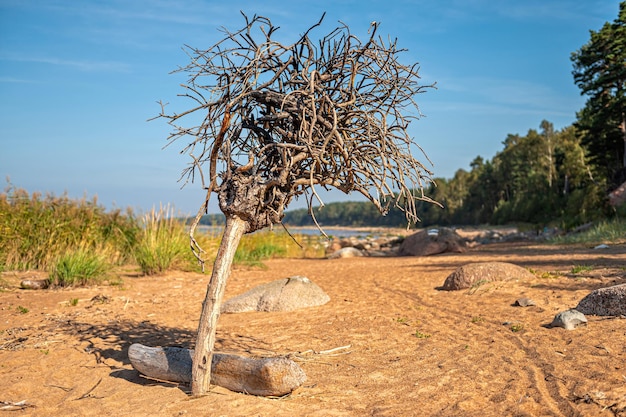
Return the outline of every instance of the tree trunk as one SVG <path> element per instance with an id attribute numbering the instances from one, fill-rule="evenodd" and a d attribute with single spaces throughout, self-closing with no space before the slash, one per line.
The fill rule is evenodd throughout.
<path id="1" fill-rule="evenodd" d="M 622 114 L 622 121 L 620 125 L 621 132 L 624 145 L 623 164 L 622 168 L 626 168 L 626 115 Z"/>
<path id="2" fill-rule="evenodd" d="M 241 238 L 248 230 L 248 223 L 237 216 L 227 216 L 225 229 L 213 268 L 206 295 L 202 308 L 201 316 L 199 321 L 197 338 L 193 361 L 191 385 L 192 395 L 196 396 L 205 394 L 210 387 L 212 357 L 215 341 L 217 321 L 219 317 L 221 304 L 227 280 L 230 274 L 234 256 Z"/>

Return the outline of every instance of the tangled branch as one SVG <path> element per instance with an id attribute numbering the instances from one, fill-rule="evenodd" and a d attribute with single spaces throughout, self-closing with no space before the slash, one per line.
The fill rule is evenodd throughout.
<path id="1" fill-rule="evenodd" d="M 177 71 L 189 74 L 184 95 L 195 103 L 193 108 L 178 114 L 166 114 L 164 104 L 160 113 L 174 129 L 169 138 L 170 143 L 183 138 L 193 138 L 180 152 L 191 155 L 192 161 L 180 178 L 193 181 L 197 175 L 208 193 L 191 232 L 206 210 L 211 193 L 217 193 L 221 210 L 227 215 L 235 215 L 247 220 L 250 231 L 281 222 L 285 208 L 294 197 L 305 195 L 311 215 L 314 200 L 324 205 L 315 187 L 334 187 L 346 193 L 358 192 L 365 196 L 385 215 L 393 205 L 403 210 L 409 223 L 419 221 L 415 200 L 433 201 L 422 193 L 432 174 L 424 165 L 412 156 L 412 147 L 417 146 L 406 132 L 410 122 L 421 115 L 414 96 L 435 85 L 420 85 L 417 64 L 405 66 L 397 60 L 401 52 L 395 40 L 385 40 L 377 34 L 378 24 L 372 22 L 366 42 L 360 41 L 343 23 L 316 43 L 309 38 L 311 31 L 321 24 L 323 17 L 291 45 L 284 45 L 272 39 L 278 28 L 265 17 L 255 16 L 251 19 L 244 15 L 245 26 L 234 33 L 223 28 L 225 37 L 207 50 L 185 47 L 191 62 Z M 203 173 L 208 164 L 208 179 Z M 186 127 L 190 118 L 194 127 Z"/>

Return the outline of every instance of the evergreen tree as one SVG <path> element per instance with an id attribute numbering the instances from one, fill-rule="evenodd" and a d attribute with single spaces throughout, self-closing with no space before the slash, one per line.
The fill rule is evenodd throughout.
<path id="1" fill-rule="evenodd" d="M 609 182 L 609 186 L 613 187 L 626 179 L 626 0 L 620 3 L 618 18 L 612 23 L 606 22 L 599 31 L 590 31 L 590 40 L 571 56 L 574 68 L 573 73 L 574 79 L 582 94 L 589 97 L 584 108 L 578 114 L 577 126 L 583 133 L 583 143 L 600 174 Z"/>

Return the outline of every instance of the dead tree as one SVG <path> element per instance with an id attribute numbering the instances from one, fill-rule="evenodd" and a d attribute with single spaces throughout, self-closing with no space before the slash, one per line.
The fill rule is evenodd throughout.
<path id="1" fill-rule="evenodd" d="M 393 206 L 401 207 L 409 222 L 418 221 L 415 200 L 431 200 L 422 193 L 433 174 L 411 154 L 418 148 L 407 132 L 409 123 L 421 115 L 414 97 L 433 85 L 421 85 L 417 64 L 405 65 L 397 61 L 401 52 L 396 41 L 377 36 L 378 23 L 371 23 L 366 41 L 360 41 L 343 23 L 315 43 L 309 35 L 324 19 L 311 26 L 294 44 L 285 45 L 273 39 L 278 29 L 267 17 L 255 16 L 250 19 L 244 15 L 245 26 L 234 33 L 223 28 L 224 38 L 207 50 L 185 47 L 191 62 L 176 71 L 188 74 L 184 95 L 194 102 L 193 107 L 181 113 L 167 113 L 163 102 L 160 116 L 166 119 L 173 129 L 168 141 L 189 140 L 181 152 L 189 155 L 193 161 L 183 172 L 181 181 L 200 181 L 206 192 L 206 197 L 190 229 L 192 249 L 200 262 L 204 263 L 204 253 L 193 236 L 202 215 L 206 213 L 211 194 L 217 194 L 220 209 L 226 215 L 226 226 L 214 265 L 200 319 L 192 373 L 192 394 L 198 395 L 208 391 L 216 325 L 222 298 L 234 255 L 242 235 L 280 223 L 286 207 L 295 197 L 306 197 L 311 215 L 313 203 L 323 204 L 317 192 L 320 188 L 333 187 L 347 193 L 358 192 L 364 195 L 384 214 Z"/>

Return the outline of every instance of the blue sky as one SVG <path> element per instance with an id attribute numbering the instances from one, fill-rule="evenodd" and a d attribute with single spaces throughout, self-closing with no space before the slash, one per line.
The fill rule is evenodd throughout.
<path id="1" fill-rule="evenodd" d="M 195 213 L 205 197 L 198 183 L 181 188 L 178 177 L 189 161 L 177 152 L 183 143 L 163 149 L 170 130 L 163 120 L 146 121 L 160 111 L 157 101 L 177 103 L 175 110 L 185 110 L 185 103 L 175 100 L 184 79 L 169 72 L 189 62 L 181 46 L 207 48 L 222 37 L 220 26 L 235 30 L 244 25 L 239 11 L 269 17 L 280 29 L 281 40 L 293 41 L 326 11 L 325 26 L 313 33 L 321 36 L 342 21 L 357 35 L 365 35 L 371 21 L 380 22 L 379 34 L 398 38 L 399 46 L 409 50 L 402 58 L 406 63 L 419 62 L 424 83 L 437 82 L 438 89 L 417 96 L 423 117 L 411 125 L 410 132 L 435 165 L 429 166 L 437 177 L 451 178 L 458 168 L 469 169 L 469 164 L 478 154 L 489 160 L 500 150 L 508 132 L 524 134 L 545 119 L 560 129 L 571 124 L 584 102 L 572 80 L 570 54 L 589 40 L 589 31 L 617 18 L 619 1 L 525 0 L 334 1 L 300 2 L 265 1 L 83 0 L 0 0 L 0 174 L 16 186 L 30 191 L 51 192 L 58 195 L 66 191 L 71 197 L 94 196 L 106 207 L 131 207 L 140 211 L 169 202 L 181 213 Z M 324 197 L 325 202 L 359 198 L 332 192 Z M 290 208 L 303 207 L 303 201 L 293 203 Z M 214 199 L 210 211 L 219 212 Z"/>

